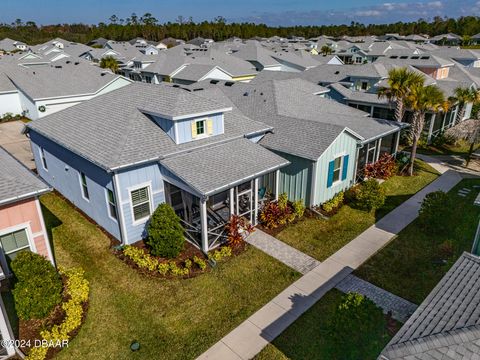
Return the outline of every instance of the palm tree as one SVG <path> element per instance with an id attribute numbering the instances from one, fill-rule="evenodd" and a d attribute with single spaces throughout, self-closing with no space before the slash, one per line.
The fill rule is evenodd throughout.
<path id="1" fill-rule="evenodd" d="M 113 72 L 115 73 L 117 72 L 119 68 L 117 60 L 112 56 L 106 56 L 108 57 L 103 57 L 100 62 L 100 67 L 105 69 L 109 69 Z"/>
<path id="2" fill-rule="evenodd" d="M 453 99 L 458 102 L 459 108 L 455 120 L 455 124 L 458 124 L 463 118 L 465 114 L 467 104 L 470 103 L 474 104 L 480 102 L 480 95 L 478 91 L 474 89 L 466 87 L 465 88 L 457 87 L 454 91 Z"/>
<path id="3" fill-rule="evenodd" d="M 425 116 L 427 112 L 437 112 L 443 109 L 446 104 L 444 95 L 440 88 L 435 85 L 424 86 L 422 85 L 417 85 L 410 88 L 410 92 L 406 100 L 406 104 L 413 112 L 412 122 L 410 130 L 412 141 L 412 145 L 408 175 L 413 175 L 414 162 L 416 155 L 417 146 L 425 124 Z"/>
<path id="4" fill-rule="evenodd" d="M 403 67 L 401 68 L 392 68 L 388 73 L 388 81 L 387 79 L 388 86 L 379 88 L 378 93 L 378 98 L 381 99 L 386 98 L 390 102 L 395 102 L 395 120 L 401 123 L 405 112 L 405 105 L 404 107 L 405 100 L 409 94 L 411 88 L 418 85 L 423 87 L 424 81 L 424 77 L 420 74 Z"/>
<path id="5" fill-rule="evenodd" d="M 324 55 L 328 55 L 332 53 L 334 51 L 327 45 L 325 45 L 321 47 L 321 53 Z"/>

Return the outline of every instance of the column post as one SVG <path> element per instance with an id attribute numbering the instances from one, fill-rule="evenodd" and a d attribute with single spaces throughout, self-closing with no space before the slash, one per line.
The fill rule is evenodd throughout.
<path id="1" fill-rule="evenodd" d="M 229 193 L 229 200 L 230 216 L 234 215 L 235 211 L 234 209 L 235 203 L 235 196 L 234 192 L 235 188 L 233 187 L 231 187 Z"/>
<path id="2" fill-rule="evenodd" d="M 259 188 L 258 190 L 259 184 L 259 180 L 260 179 L 256 178 L 254 180 L 254 192 L 253 196 L 254 206 L 254 212 L 252 222 L 253 225 L 257 225 L 258 211 L 258 194 Z"/>
<path id="3" fill-rule="evenodd" d="M 278 200 L 279 196 L 279 183 L 280 171 L 278 168 L 275 173 L 275 200 Z"/>
<path id="4" fill-rule="evenodd" d="M 206 203 L 207 199 L 201 196 L 200 201 L 200 211 L 201 229 L 202 251 L 205 253 L 207 253 L 209 249 L 208 238 L 208 231 L 207 210 L 207 205 Z"/>

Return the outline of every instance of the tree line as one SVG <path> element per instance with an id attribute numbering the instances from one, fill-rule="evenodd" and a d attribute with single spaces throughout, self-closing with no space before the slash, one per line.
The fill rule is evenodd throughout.
<path id="1" fill-rule="evenodd" d="M 235 36 L 246 39 L 257 37 L 267 37 L 278 36 L 282 37 L 299 36 L 308 38 L 326 35 L 337 37 L 345 35 L 353 36 L 378 35 L 389 33 L 398 33 L 402 35 L 415 34 L 427 34 L 431 36 L 451 32 L 465 37 L 467 43 L 469 37 L 480 32 L 480 17 L 470 16 L 456 18 L 440 17 L 435 17 L 431 20 L 421 19 L 411 22 L 399 22 L 388 24 L 362 24 L 357 22 L 341 25 L 299 26 L 268 26 L 264 24 L 227 22 L 225 18 L 220 16 L 210 21 L 194 22 L 191 17 L 179 16 L 175 22 L 160 23 L 150 12 L 139 17 L 134 13 L 124 19 L 113 14 L 107 21 L 94 25 L 80 23 L 76 24 L 59 24 L 38 26 L 34 21 L 23 22 L 20 18 L 9 24 L 4 23 L 0 24 L 0 39 L 7 37 L 31 44 L 36 44 L 44 42 L 56 37 L 60 37 L 69 41 L 85 43 L 100 37 L 120 41 L 129 40 L 136 37 L 141 37 L 154 41 L 158 41 L 167 37 L 171 37 L 188 40 L 198 37 L 211 38 L 217 41 L 224 40 Z"/>

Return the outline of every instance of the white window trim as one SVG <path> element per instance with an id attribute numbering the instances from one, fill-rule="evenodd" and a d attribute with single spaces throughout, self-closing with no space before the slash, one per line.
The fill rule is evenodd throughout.
<path id="1" fill-rule="evenodd" d="M 197 129 L 197 123 L 203 121 L 204 123 L 204 133 L 199 135 L 199 134 L 196 135 L 194 139 L 194 140 L 201 139 L 208 137 L 208 128 L 207 130 L 208 122 L 208 117 L 204 117 L 206 118 L 201 118 L 193 120 L 195 123 L 195 129 Z"/>
<path id="2" fill-rule="evenodd" d="M 132 219 L 132 224 L 133 226 L 137 226 L 146 223 L 150 217 L 153 213 L 153 200 L 152 183 L 150 182 L 146 182 L 148 183 L 143 183 L 135 186 L 127 188 L 128 193 L 129 197 L 129 202 Z M 149 192 L 149 204 L 150 212 L 149 216 L 143 218 L 138 220 L 135 220 L 132 200 L 131 196 L 131 192 L 146 187 L 147 187 Z"/>
<path id="3" fill-rule="evenodd" d="M 82 173 L 85 177 L 86 187 L 90 198 L 90 193 L 87 180 L 88 178 L 85 173 L 79 171 L 78 173 L 79 175 L 79 179 L 81 194 L 82 197 L 85 201 L 90 202 L 90 199 L 85 197 L 84 195 L 84 191 L 83 186 L 84 186 L 82 180 Z"/>
<path id="4" fill-rule="evenodd" d="M 118 208 L 118 201 L 113 190 L 108 188 L 105 188 L 105 196 L 107 207 L 107 213 L 110 219 L 115 222 L 118 222 L 119 213 Z M 117 215 L 117 219 L 111 216 L 110 207 L 110 203 L 111 205 L 108 195 L 108 191 L 110 191 L 112 192 L 115 199 L 115 206 Z"/>
<path id="5" fill-rule="evenodd" d="M 332 187 L 336 186 L 342 183 L 343 183 L 344 180 L 342 180 L 343 174 L 344 157 L 348 154 L 346 153 L 339 153 L 341 154 L 336 154 L 333 158 L 334 163 L 336 159 L 339 158 L 341 159 L 340 163 L 340 167 L 339 178 L 338 180 L 332 182 Z M 334 173 L 335 171 L 335 166 L 334 168 Z M 347 171 L 348 173 L 348 168 Z"/>
<path id="6" fill-rule="evenodd" d="M 46 160 L 45 152 L 43 147 L 39 146 L 38 148 L 39 150 L 39 154 L 42 167 L 43 170 L 47 172 L 48 172 L 48 164 Z M 44 165 L 47 163 L 47 166 Z"/>
<path id="7" fill-rule="evenodd" d="M 34 239 L 30 224 L 30 222 L 25 223 L 20 224 L 1 230 L 0 233 L 0 237 L 11 233 L 19 231 L 24 230 L 26 231 L 29 247 L 31 252 L 38 253 L 34 241 Z M 2 268 L 3 266 L 3 260 L 6 265 L 6 254 L 3 249 L 0 242 L 2 262 Z M 12 273 L 8 267 L 3 270 L 4 274 L 9 275 Z"/>

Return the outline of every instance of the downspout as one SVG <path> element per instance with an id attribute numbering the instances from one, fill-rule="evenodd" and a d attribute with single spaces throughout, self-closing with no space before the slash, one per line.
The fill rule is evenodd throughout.
<path id="1" fill-rule="evenodd" d="M 312 164 L 312 178 L 311 176 L 312 181 L 311 188 L 311 192 L 310 197 L 311 195 L 310 203 L 310 207 L 311 207 L 315 206 L 316 192 L 317 188 L 316 190 L 317 173 L 318 163 L 319 162 L 315 161 Z"/>
<path id="2" fill-rule="evenodd" d="M 117 202 L 117 208 L 119 228 L 120 233 L 121 243 L 122 245 L 126 245 L 126 241 L 127 233 L 124 222 L 124 218 L 122 202 L 120 191 L 120 187 L 118 183 L 118 177 L 116 173 L 114 173 L 116 172 L 112 173 L 112 185 L 115 198 Z"/>

